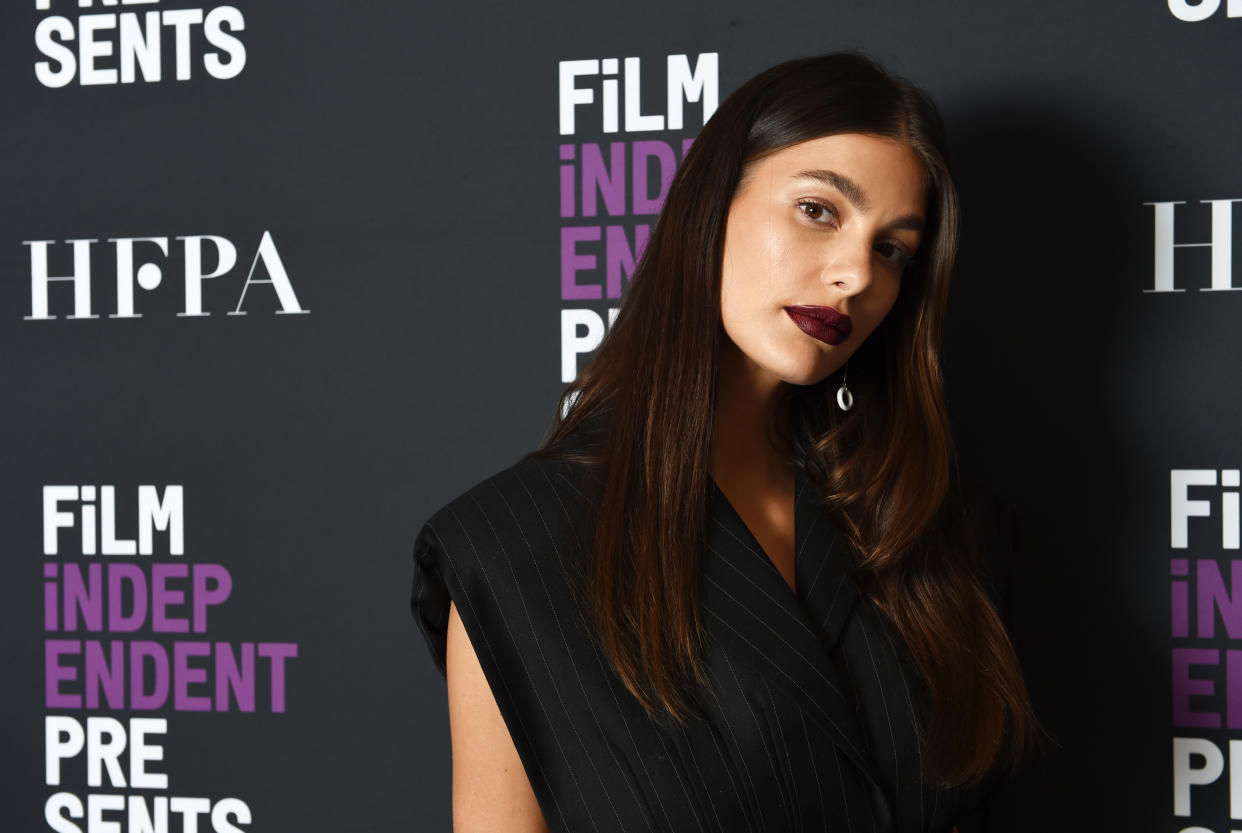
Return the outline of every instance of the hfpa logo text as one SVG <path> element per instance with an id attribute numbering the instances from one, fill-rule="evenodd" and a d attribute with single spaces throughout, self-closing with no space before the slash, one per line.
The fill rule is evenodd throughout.
<path id="1" fill-rule="evenodd" d="M 238 263 L 237 246 L 229 239 L 215 235 L 187 235 L 174 237 L 180 250 L 178 258 L 167 236 L 108 238 L 115 267 L 115 302 L 106 318 L 143 318 L 136 288 L 152 294 L 167 283 L 180 284 L 183 307 L 176 317 L 205 317 L 211 315 L 204 303 L 204 284 L 230 274 Z M 92 289 L 92 250 L 99 241 L 95 238 L 79 238 L 57 243 L 51 240 L 23 240 L 30 252 L 30 314 L 22 317 L 31 321 L 55 320 L 58 316 L 54 310 L 73 309 L 66 319 L 97 319 Z M 301 305 L 270 231 L 263 231 L 244 279 L 235 291 L 236 302 L 226 314 L 234 317 L 248 314 L 243 307 L 256 293 L 250 291 L 257 285 L 268 287 L 274 296 L 276 314 L 304 314 L 310 312 Z M 71 274 L 52 275 L 49 261 L 53 251 L 63 256 L 70 253 Z M 70 284 L 73 292 L 60 294 L 56 300 L 49 297 L 51 284 Z M 140 243 L 143 247 L 141 257 L 135 248 Z"/>
<path id="2" fill-rule="evenodd" d="M 1148 293 L 1163 293 L 1184 292 L 1185 288 L 1177 286 L 1175 282 L 1175 255 L 1178 248 L 1206 248 L 1210 250 L 1210 284 L 1198 287 L 1200 291 L 1227 291 L 1242 290 L 1242 286 L 1233 286 L 1233 203 L 1242 202 L 1242 198 L 1199 200 L 1200 205 L 1210 205 L 1210 239 L 1206 241 L 1175 242 L 1175 217 L 1176 207 L 1186 205 L 1185 201 L 1154 202 L 1142 203 L 1154 208 L 1154 263 L 1152 288 L 1143 290 Z"/>

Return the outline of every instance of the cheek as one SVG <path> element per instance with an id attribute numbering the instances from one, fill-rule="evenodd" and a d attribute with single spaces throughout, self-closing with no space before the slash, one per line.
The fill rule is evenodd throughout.
<path id="1" fill-rule="evenodd" d="M 745 271 L 736 268 L 736 263 L 735 268 L 725 272 L 722 282 L 720 308 L 721 322 L 727 335 L 736 343 L 744 343 L 751 340 L 757 311 L 760 301 L 755 297 L 754 288 L 748 280 Z"/>
<path id="2" fill-rule="evenodd" d="M 742 321 L 753 318 L 761 314 L 774 295 L 773 276 L 773 259 L 769 241 L 765 240 L 762 235 L 749 233 L 735 237 L 726 248 L 722 266 L 721 299 L 722 316 L 727 320 Z"/>

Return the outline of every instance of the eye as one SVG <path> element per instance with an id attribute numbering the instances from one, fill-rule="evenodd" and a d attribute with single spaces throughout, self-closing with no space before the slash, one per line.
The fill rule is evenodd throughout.
<path id="1" fill-rule="evenodd" d="M 904 268 L 910 263 L 913 258 L 913 254 L 908 251 L 905 247 L 897 243 L 890 241 L 881 241 L 876 245 L 875 249 L 882 257 L 891 262 L 900 268 Z"/>
<path id="2" fill-rule="evenodd" d="M 797 204 L 802 215 L 814 223 L 836 227 L 836 217 L 833 208 L 828 204 L 812 199 L 801 199 Z"/>

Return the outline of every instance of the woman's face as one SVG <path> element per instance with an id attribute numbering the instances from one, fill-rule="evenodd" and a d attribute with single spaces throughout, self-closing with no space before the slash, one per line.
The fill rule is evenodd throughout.
<path id="1" fill-rule="evenodd" d="M 723 254 L 721 301 L 723 330 L 753 367 L 782 381 L 803 386 L 816 383 L 841 367 L 890 310 L 897 298 L 904 266 L 920 245 L 926 203 L 923 166 L 909 147 L 885 138 L 853 133 L 827 136 L 783 148 L 755 161 L 729 208 Z"/>

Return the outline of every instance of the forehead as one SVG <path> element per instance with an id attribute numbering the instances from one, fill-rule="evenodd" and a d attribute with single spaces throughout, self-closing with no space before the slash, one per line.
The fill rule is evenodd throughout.
<path id="1" fill-rule="evenodd" d="M 821 137 L 785 147 L 764 155 L 747 166 L 741 185 L 744 189 L 761 179 L 765 184 L 764 190 L 796 188 L 807 179 L 824 179 L 811 175 L 828 172 L 841 175 L 860 186 L 870 203 L 896 213 L 922 213 L 926 192 L 926 173 L 923 163 L 908 145 L 888 138 L 866 134 L 846 133 Z"/>

